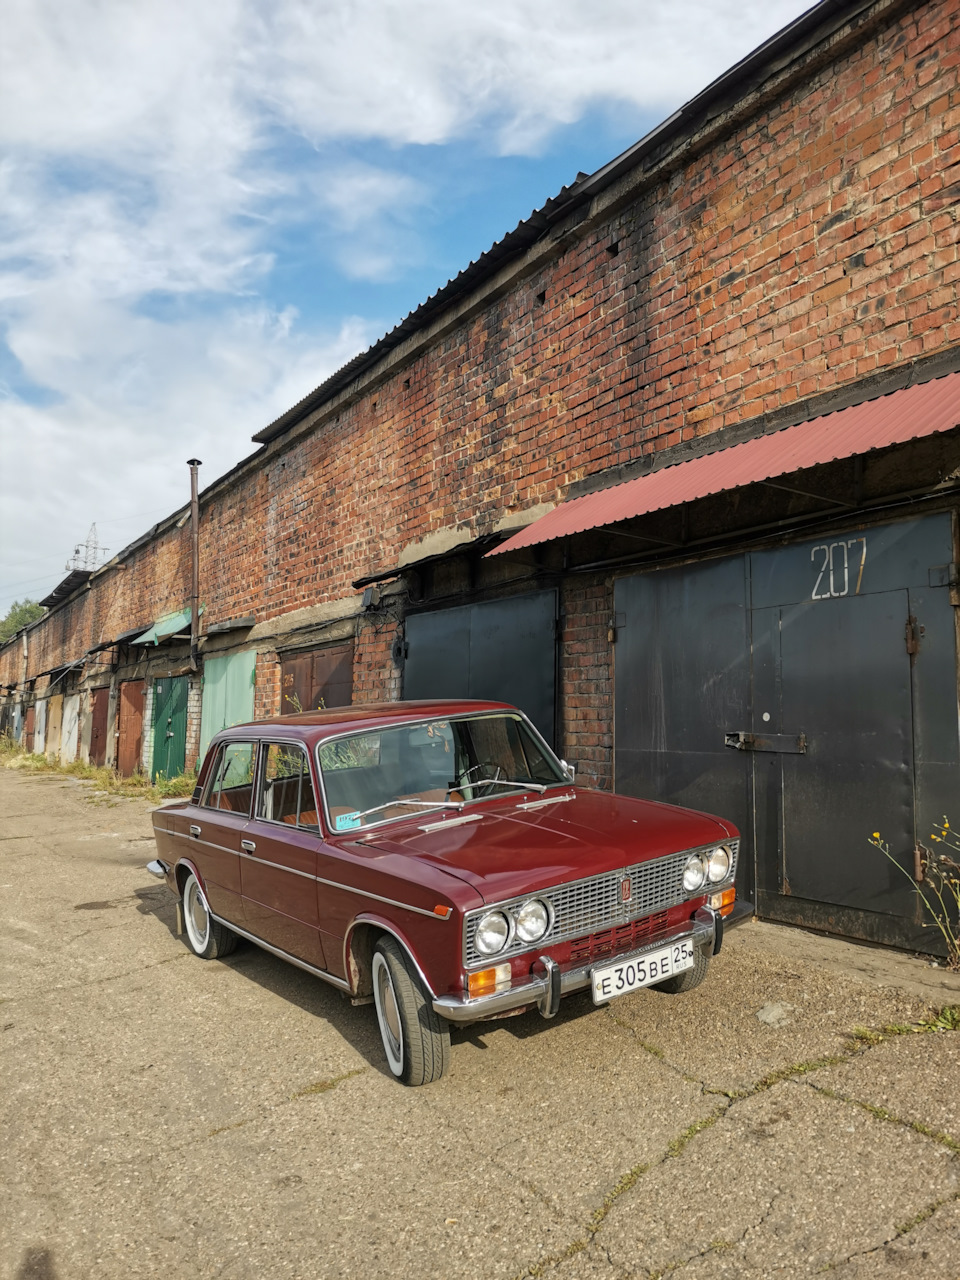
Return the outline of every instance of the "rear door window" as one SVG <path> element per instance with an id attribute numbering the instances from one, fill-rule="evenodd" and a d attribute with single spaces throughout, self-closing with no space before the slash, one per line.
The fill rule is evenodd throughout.
<path id="1" fill-rule="evenodd" d="M 216 765 L 210 776 L 202 803 L 206 807 L 249 816 L 251 809 L 253 774 L 255 755 L 254 743 L 227 743 L 220 748 Z"/>

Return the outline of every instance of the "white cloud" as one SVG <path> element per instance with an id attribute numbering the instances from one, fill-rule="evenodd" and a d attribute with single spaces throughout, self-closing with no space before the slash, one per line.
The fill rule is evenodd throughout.
<path id="1" fill-rule="evenodd" d="M 249 435 L 288 407 L 378 334 L 379 325 L 353 318 L 326 333 L 282 303 L 266 302 L 282 231 L 309 224 L 343 276 L 368 281 L 391 280 L 427 251 L 416 219 L 434 195 L 404 173 L 400 147 L 481 139 L 495 153 L 529 153 L 592 105 L 618 103 L 666 114 L 802 8 L 791 0 L 513 0 L 203 0 L 138 0 L 133 4 L 86 0 L 5 0 L 0 60 L 0 331 L 19 366 L 0 383 L 4 471 L 20 481 L 5 509 L 4 561 L 64 554 L 91 522 L 180 503 L 184 480 L 170 458 L 204 456 L 206 482 L 250 451 Z M 397 147 L 397 163 L 375 166 L 350 157 L 350 144 L 359 141 Z M 282 143 L 302 156 L 315 147 L 315 162 L 292 172 Z"/>

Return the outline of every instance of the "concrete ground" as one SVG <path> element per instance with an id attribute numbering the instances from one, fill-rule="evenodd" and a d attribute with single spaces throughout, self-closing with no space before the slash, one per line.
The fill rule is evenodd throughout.
<path id="1" fill-rule="evenodd" d="M 27 776 L 0 769 L 3 928 L 3 1277 L 24 1280 L 157 1276 L 233 1280 L 377 1278 L 616 1280 L 627 1277 L 739 1278 L 802 1277 L 829 1272 L 837 1280 L 956 1280 L 960 1273 L 960 1033 L 940 1030 L 881 1032 L 889 1024 L 917 1024 L 944 1005 L 960 1005 L 960 977 L 913 959 L 755 922 L 732 932 L 703 986 L 682 997 L 644 991 L 596 1009 L 587 996 L 569 998 L 552 1024 L 531 1015 L 455 1033 L 450 1075 L 427 1089 L 406 1090 L 386 1074 L 372 1008 L 354 1009 L 330 987 L 246 944 L 225 962 L 201 962 L 174 935 L 173 898 L 143 868 L 153 853 L 147 805 L 107 798 L 62 775 Z"/>

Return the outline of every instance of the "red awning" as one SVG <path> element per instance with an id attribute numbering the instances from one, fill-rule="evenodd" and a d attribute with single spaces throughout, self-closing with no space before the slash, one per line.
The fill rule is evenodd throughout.
<path id="1" fill-rule="evenodd" d="M 486 554 L 492 556 L 615 523 L 825 463 L 851 457 L 960 427 L 960 373 L 953 373 L 932 381 L 900 390 L 704 456 L 670 466 L 601 491 L 566 501 Z"/>

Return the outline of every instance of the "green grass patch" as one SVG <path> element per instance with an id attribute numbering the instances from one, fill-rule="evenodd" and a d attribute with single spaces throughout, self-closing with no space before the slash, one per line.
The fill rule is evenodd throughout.
<path id="1" fill-rule="evenodd" d="M 90 792 L 85 797 L 95 803 L 111 797 L 141 798 L 156 805 L 167 799 L 190 797 L 196 785 L 196 775 L 190 772 L 170 778 L 161 777 L 153 784 L 146 774 L 138 773 L 126 778 L 111 767 L 91 765 L 78 760 L 65 765 L 49 759 L 45 755 L 25 752 L 7 736 L 0 739 L 0 765 L 31 775 L 50 774 L 77 778 L 90 786 Z"/>

